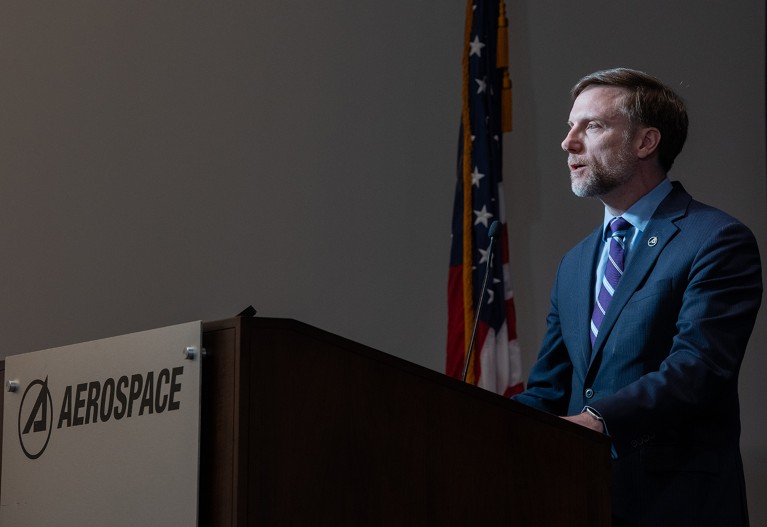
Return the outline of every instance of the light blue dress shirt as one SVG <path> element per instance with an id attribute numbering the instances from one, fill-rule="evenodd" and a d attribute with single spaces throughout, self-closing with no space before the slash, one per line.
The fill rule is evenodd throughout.
<path id="1" fill-rule="evenodd" d="M 632 205 L 622 216 L 627 221 L 633 226 L 627 235 L 624 256 L 624 269 L 628 268 L 635 243 L 640 238 L 656 209 L 672 190 L 673 186 L 669 179 L 665 178 L 662 182 Z M 600 257 L 596 270 L 596 277 L 594 299 L 596 299 L 604 276 L 605 268 L 609 252 L 609 246 L 607 236 L 609 222 L 614 218 L 605 207 L 603 223 L 602 239 Z"/>

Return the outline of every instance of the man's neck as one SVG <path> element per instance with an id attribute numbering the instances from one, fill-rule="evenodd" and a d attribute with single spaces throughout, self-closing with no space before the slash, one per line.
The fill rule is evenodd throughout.
<path id="1" fill-rule="evenodd" d="M 609 212 L 616 217 L 621 215 L 646 194 L 652 190 L 665 179 L 666 175 L 661 171 L 654 171 L 649 173 L 638 172 L 627 182 L 619 188 L 599 197 Z"/>

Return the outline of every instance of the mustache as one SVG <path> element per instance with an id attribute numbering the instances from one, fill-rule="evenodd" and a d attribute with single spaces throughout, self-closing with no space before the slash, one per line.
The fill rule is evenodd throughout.
<path id="1" fill-rule="evenodd" d="M 589 165 L 589 161 L 586 159 L 580 157 L 574 156 L 568 156 L 567 162 L 568 166 L 577 165 Z"/>

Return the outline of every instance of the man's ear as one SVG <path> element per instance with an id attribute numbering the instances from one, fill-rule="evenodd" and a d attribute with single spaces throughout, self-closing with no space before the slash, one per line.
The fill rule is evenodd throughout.
<path id="1" fill-rule="evenodd" d="M 657 151 L 661 136 L 660 132 L 657 128 L 651 127 L 639 129 L 637 135 L 638 142 L 637 155 L 640 159 L 646 159 L 653 155 Z"/>

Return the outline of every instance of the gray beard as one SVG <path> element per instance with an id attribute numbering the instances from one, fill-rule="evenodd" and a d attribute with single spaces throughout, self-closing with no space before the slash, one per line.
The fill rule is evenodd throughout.
<path id="1" fill-rule="evenodd" d="M 623 185 L 630 180 L 636 169 L 636 160 L 630 158 L 625 152 L 622 151 L 615 165 L 608 167 L 600 163 L 592 164 L 588 164 L 589 172 L 585 179 L 577 180 L 571 180 L 571 188 L 573 193 L 579 197 L 596 197 L 605 195 Z"/>
<path id="2" fill-rule="evenodd" d="M 618 174 L 611 172 L 603 172 L 591 169 L 592 171 L 586 180 L 573 181 L 571 187 L 574 194 L 579 197 L 596 197 L 604 195 L 614 190 L 622 185 L 631 178 L 629 173 Z"/>

